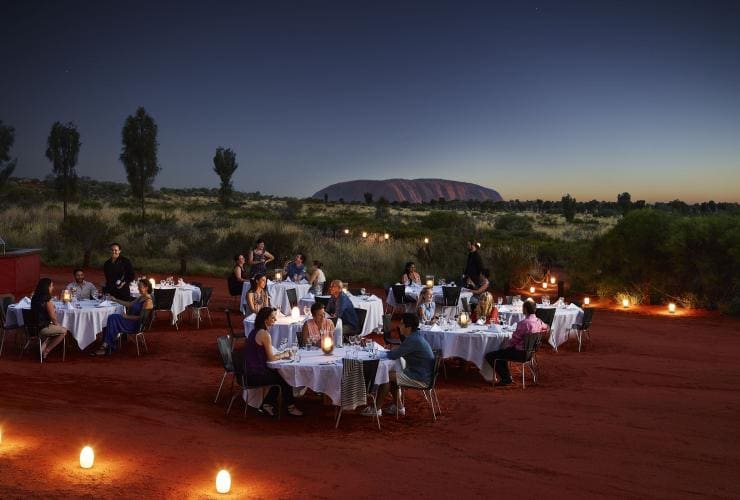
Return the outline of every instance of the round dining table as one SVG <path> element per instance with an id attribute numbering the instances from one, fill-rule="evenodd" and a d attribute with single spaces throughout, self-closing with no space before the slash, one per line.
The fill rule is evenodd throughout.
<path id="1" fill-rule="evenodd" d="M 555 305 L 542 305 L 538 304 L 537 309 L 555 309 L 555 314 L 551 328 L 548 342 L 554 350 L 567 341 L 570 329 L 573 325 L 580 324 L 583 319 L 583 310 L 574 304 L 570 304 L 564 307 L 558 307 Z M 505 324 L 514 325 L 525 318 L 522 310 L 522 306 L 506 305 L 498 305 L 499 317 Z"/>

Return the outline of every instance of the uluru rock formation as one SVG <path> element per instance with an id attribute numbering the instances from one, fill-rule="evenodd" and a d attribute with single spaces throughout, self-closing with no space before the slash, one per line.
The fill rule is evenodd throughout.
<path id="1" fill-rule="evenodd" d="M 331 202 L 341 199 L 348 202 L 365 200 L 365 193 L 372 193 L 374 202 L 383 197 L 390 202 L 396 201 L 400 202 L 421 203 L 440 199 L 453 200 L 502 201 L 501 195 L 495 190 L 471 183 L 441 179 L 389 179 L 385 180 L 357 180 L 338 183 L 329 186 L 316 192 L 312 197 L 322 199 L 326 194 Z"/>

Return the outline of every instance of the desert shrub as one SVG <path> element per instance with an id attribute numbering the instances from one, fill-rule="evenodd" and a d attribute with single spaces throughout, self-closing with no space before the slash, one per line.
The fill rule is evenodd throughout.
<path id="1" fill-rule="evenodd" d="M 74 262 L 81 263 L 84 268 L 90 266 L 92 254 L 96 250 L 103 251 L 113 238 L 117 229 L 110 225 L 104 220 L 96 215 L 76 214 L 70 214 L 60 227 L 60 233 L 62 237 L 66 248 L 77 250 L 80 258 Z"/>
<path id="2" fill-rule="evenodd" d="M 510 286 L 523 287 L 529 275 L 538 274 L 540 266 L 537 257 L 537 251 L 534 245 L 526 243 L 497 243 L 490 246 L 482 246 L 481 253 L 484 263 L 489 263 L 492 271 L 495 283 L 507 290 Z"/>
<path id="3" fill-rule="evenodd" d="M 533 229 L 532 221 L 529 217 L 521 216 L 515 214 L 507 213 L 499 216 L 496 220 L 494 228 L 501 231 L 520 232 L 518 233 L 527 232 L 531 232 Z"/>
<path id="4" fill-rule="evenodd" d="M 459 213 L 452 211 L 433 211 L 421 219 L 421 226 L 430 230 L 444 230 L 448 234 L 457 235 L 463 238 L 468 238 L 473 237 L 476 232 L 476 227 L 474 219 Z"/>

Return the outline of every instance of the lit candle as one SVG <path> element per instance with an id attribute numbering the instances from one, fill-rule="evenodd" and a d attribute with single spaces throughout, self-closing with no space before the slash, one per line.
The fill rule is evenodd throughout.
<path id="1" fill-rule="evenodd" d="M 624 308 L 628 308 L 630 303 L 629 300 L 630 299 L 625 298 L 622 300 L 622 304 Z"/>
<path id="2" fill-rule="evenodd" d="M 80 454 L 80 467 L 86 469 L 92 468 L 94 461 L 94 453 L 93 449 L 89 446 L 85 446 L 82 450 Z"/>
<path id="3" fill-rule="evenodd" d="M 424 238 L 424 243 L 427 244 L 429 244 L 429 238 L 427 237 Z"/>
<path id="4" fill-rule="evenodd" d="M 462 312 L 461 312 L 459 316 L 458 323 L 461 327 L 467 327 L 469 323 L 470 319 L 468 313 L 464 311 Z"/>
<path id="5" fill-rule="evenodd" d="M 65 289 L 62 293 L 62 298 L 63 302 L 69 302 L 71 299 L 71 294 L 69 289 Z"/>
<path id="6" fill-rule="evenodd" d="M 532 294 L 534 294 L 536 289 L 534 288 L 536 287 L 532 286 L 529 288 L 529 292 Z"/>
<path id="7" fill-rule="evenodd" d="M 669 303 L 668 306 L 669 313 L 674 314 L 675 314 L 676 310 L 676 304 L 674 303 Z"/>
<path id="8" fill-rule="evenodd" d="M 384 235 L 384 239 L 387 240 L 391 237 L 390 236 L 389 233 L 385 233 Z"/>
<path id="9" fill-rule="evenodd" d="M 154 289 L 155 285 L 155 280 L 152 278 L 151 278 L 148 280 L 151 286 L 152 290 Z"/>
<path id="10" fill-rule="evenodd" d="M 425 282 L 426 286 L 431 287 L 434 285 L 434 276 L 432 275 L 427 275 L 425 279 Z"/>
<path id="11" fill-rule="evenodd" d="M 276 270 L 275 273 L 275 280 L 277 281 L 281 281 L 282 279 L 282 271 L 280 270 Z"/>
<path id="12" fill-rule="evenodd" d="M 551 276 L 550 279 L 550 283 L 554 285 L 557 281 L 555 276 Z"/>
<path id="13" fill-rule="evenodd" d="M 585 306 L 590 304 L 590 299 L 587 295 L 587 297 L 585 297 L 583 302 Z"/>
<path id="14" fill-rule="evenodd" d="M 367 238 L 368 234 L 366 231 L 363 231 L 362 234 L 362 238 Z"/>
<path id="15" fill-rule="evenodd" d="M 222 494 L 229 493 L 231 486 L 231 480 L 230 473 L 226 470 L 221 469 L 218 473 L 216 479 L 216 491 Z"/>
<path id="16" fill-rule="evenodd" d="M 324 353 L 328 355 L 333 351 L 334 345 L 333 336 L 332 338 L 331 334 L 326 334 L 323 338 L 321 342 L 321 348 Z"/>
<path id="17" fill-rule="evenodd" d="M 299 307 L 296 306 L 291 309 L 291 318 L 294 322 L 300 320 L 300 311 Z"/>
<path id="18" fill-rule="evenodd" d="M 542 285 L 543 289 L 547 289 L 548 288 L 548 284 L 546 281 L 542 283 Z"/>
<path id="19" fill-rule="evenodd" d="M 350 230 L 347 228 L 344 229 L 344 234 L 347 235 L 349 234 Z"/>

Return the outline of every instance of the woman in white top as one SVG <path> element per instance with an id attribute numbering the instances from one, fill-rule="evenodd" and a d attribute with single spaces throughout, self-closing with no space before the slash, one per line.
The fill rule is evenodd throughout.
<path id="1" fill-rule="evenodd" d="M 435 315 L 436 309 L 436 305 L 434 301 L 432 287 L 427 287 L 423 288 L 419 296 L 417 307 L 417 314 L 420 320 L 424 324 L 433 324 L 437 319 Z"/>
<path id="2" fill-rule="evenodd" d="M 313 260 L 313 269 L 310 276 L 309 281 L 311 286 L 309 292 L 315 295 L 320 295 L 323 293 L 323 289 L 326 279 L 325 275 L 322 269 L 323 263 L 317 260 Z"/>
<path id="3" fill-rule="evenodd" d="M 415 262 L 407 262 L 404 273 L 401 278 L 401 283 L 408 286 L 411 285 L 421 285 L 421 280 L 420 275 L 416 271 Z"/>

